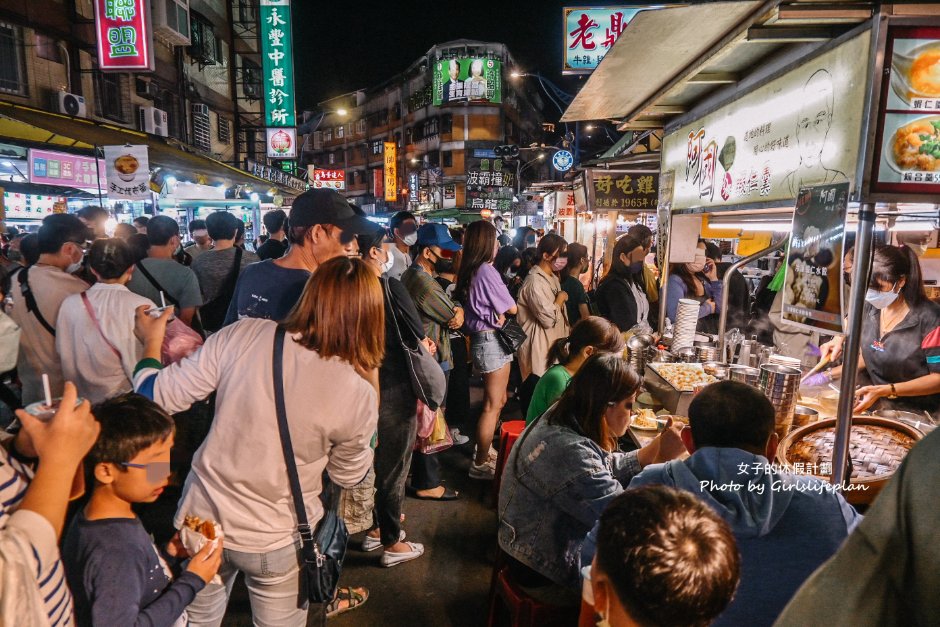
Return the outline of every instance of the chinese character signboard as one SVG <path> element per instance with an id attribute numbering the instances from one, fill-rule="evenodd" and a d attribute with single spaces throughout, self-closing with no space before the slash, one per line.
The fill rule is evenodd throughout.
<path id="1" fill-rule="evenodd" d="M 297 157 L 296 140 L 296 128 L 272 128 L 268 127 L 266 131 L 267 156 L 270 158 L 281 159 L 293 159 Z"/>
<path id="2" fill-rule="evenodd" d="M 308 189 L 308 184 L 303 180 L 293 176 L 279 168 L 258 163 L 249 159 L 246 162 L 246 170 L 254 176 L 302 192 Z"/>
<path id="3" fill-rule="evenodd" d="M 387 202 L 393 202 L 397 201 L 398 192 L 397 169 L 397 145 L 393 142 L 384 142 L 384 197 Z"/>
<path id="4" fill-rule="evenodd" d="M 885 65 L 889 72 L 885 77 L 879 111 L 872 179 L 872 191 L 885 199 L 884 194 L 933 195 L 940 193 L 940 79 L 937 74 L 940 62 L 940 27 L 894 27 L 890 28 L 886 44 Z"/>
<path id="5" fill-rule="evenodd" d="M 98 68 L 102 71 L 154 71 L 154 63 L 153 36 L 150 19 L 150 0 L 94 0 L 96 32 L 98 51 Z"/>
<path id="6" fill-rule="evenodd" d="M 435 106 L 453 103 L 480 102 L 501 103 L 501 62 L 495 59 L 477 58 L 458 58 L 437 60 L 434 65 L 432 85 L 432 99 Z"/>
<path id="7" fill-rule="evenodd" d="M 2 202 L 0 206 L 4 212 L 3 219 L 34 219 L 38 221 L 55 212 L 56 206 L 60 203 L 64 206 L 65 202 L 64 197 L 19 193 L 5 191 L 0 188 L 2 195 Z"/>
<path id="8" fill-rule="evenodd" d="M 617 211 L 656 212 L 658 203 L 659 172 L 645 171 L 630 171 L 599 169 L 588 169 L 587 176 L 589 206 L 596 211 Z"/>
<path id="9" fill-rule="evenodd" d="M 122 200 L 133 200 L 148 199 L 152 196 L 149 187 L 150 175 L 148 146 L 144 145 L 128 146 L 104 146 L 108 198 Z"/>
<path id="10" fill-rule="evenodd" d="M 867 86 L 867 66 L 858 60 L 868 58 L 871 33 L 863 33 L 802 63 L 798 68 L 776 77 L 715 111 L 668 134 L 663 141 L 662 171 L 675 170 L 672 210 L 702 208 L 774 201 L 795 202 L 801 187 L 854 180 L 858 162 L 863 108 Z"/>
<path id="11" fill-rule="evenodd" d="M 565 7 L 563 11 L 563 24 L 564 30 L 563 39 L 565 47 L 563 58 L 563 74 L 587 74 L 592 72 L 617 40 L 625 27 L 644 8 L 627 7 L 586 8 L 582 7 Z"/>
<path id="12" fill-rule="evenodd" d="M 78 155 L 34 149 L 29 149 L 29 179 L 31 183 L 64 186 L 89 189 L 99 188 L 103 189 L 107 188 L 106 167 L 104 160 Z"/>
<path id="13" fill-rule="evenodd" d="M 290 0 L 261 0 L 260 5 L 261 44 L 263 77 L 263 95 L 266 127 L 295 127 L 295 103 L 293 71 Z"/>
<path id="14" fill-rule="evenodd" d="M 844 182 L 832 184 L 800 188 L 792 223 L 792 235 L 787 262 L 781 318 L 796 325 L 829 334 L 843 332 L 842 265 L 844 235 L 850 183 Z"/>
<path id="15" fill-rule="evenodd" d="M 512 206 L 513 193 L 516 183 L 515 166 L 511 163 L 504 162 L 501 158 L 483 158 L 467 157 L 466 205 L 469 209 L 488 209 L 503 212 L 511 210 Z"/>
<path id="16" fill-rule="evenodd" d="M 345 170 L 313 169 L 312 187 L 316 189 L 327 188 L 338 190 L 345 190 Z"/>

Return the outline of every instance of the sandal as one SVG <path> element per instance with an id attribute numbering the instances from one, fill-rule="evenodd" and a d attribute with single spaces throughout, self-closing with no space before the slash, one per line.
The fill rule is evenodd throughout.
<path id="1" fill-rule="evenodd" d="M 369 597 L 369 592 L 367 588 L 363 587 L 339 587 L 333 599 L 327 606 L 327 610 L 326 614 L 327 618 L 331 618 L 355 609 L 364 604 Z M 341 605 L 346 602 L 345 608 Z"/>

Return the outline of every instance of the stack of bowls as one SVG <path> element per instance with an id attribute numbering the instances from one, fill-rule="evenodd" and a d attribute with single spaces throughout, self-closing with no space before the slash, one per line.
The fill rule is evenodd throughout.
<path id="1" fill-rule="evenodd" d="M 771 402 L 775 409 L 775 430 L 781 439 L 789 433 L 793 423 L 794 413 L 797 403 L 799 383 L 802 373 L 800 369 L 774 364 L 766 364 L 760 367 L 760 388 Z"/>
<path id="2" fill-rule="evenodd" d="M 687 348 L 691 348 L 694 344 L 700 306 L 699 301 L 692 299 L 680 299 L 677 307 L 676 318 L 673 331 L 673 341 L 671 347 L 674 353 L 680 349 Z"/>
<path id="3" fill-rule="evenodd" d="M 720 353 L 718 346 L 714 343 L 708 342 L 696 342 L 694 346 L 696 353 L 696 360 L 701 363 L 718 361 Z"/>

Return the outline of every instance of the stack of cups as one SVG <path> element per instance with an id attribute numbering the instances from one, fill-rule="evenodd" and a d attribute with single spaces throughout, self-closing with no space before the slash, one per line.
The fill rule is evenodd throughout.
<path id="1" fill-rule="evenodd" d="M 673 341 L 671 347 L 673 352 L 683 348 L 691 348 L 694 343 L 700 305 L 698 301 L 691 299 L 680 299 L 677 307 L 676 318 L 673 333 Z"/>
<path id="2" fill-rule="evenodd" d="M 792 425 L 797 401 L 799 384 L 802 374 L 801 369 L 774 364 L 766 364 L 760 367 L 760 388 L 775 408 L 775 430 L 781 439 L 788 434 Z"/>

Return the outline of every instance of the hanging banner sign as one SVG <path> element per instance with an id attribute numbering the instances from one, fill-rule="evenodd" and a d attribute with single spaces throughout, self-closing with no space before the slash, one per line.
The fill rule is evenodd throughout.
<path id="1" fill-rule="evenodd" d="M 96 34 L 98 51 L 98 68 L 102 71 L 153 71 L 155 59 L 153 47 L 153 35 L 149 12 L 150 0 L 94 0 Z"/>
<path id="2" fill-rule="evenodd" d="M 845 182 L 800 188 L 792 223 L 792 235 L 787 262 L 782 309 L 782 319 L 801 327 L 830 334 L 843 334 L 842 264 L 846 217 L 850 183 Z"/>
<path id="3" fill-rule="evenodd" d="M 345 190 L 345 170 L 312 169 L 312 187 L 315 189 L 327 188 L 341 190 Z M 310 169 L 314 166 L 308 166 Z"/>
<path id="4" fill-rule="evenodd" d="M 619 210 L 647 211 L 652 212 L 656 210 L 658 201 L 659 172 L 598 169 L 586 169 L 589 186 L 589 201 L 591 209 L 600 211 Z"/>
<path id="5" fill-rule="evenodd" d="M 384 142 L 384 197 L 387 202 L 393 202 L 397 201 L 398 194 L 397 183 L 397 145 L 393 142 Z"/>
<path id="6" fill-rule="evenodd" d="M 266 128 L 267 157 L 277 159 L 293 159 L 297 157 L 296 140 L 296 128 Z"/>
<path id="7" fill-rule="evenodd" d="M 296 127 L 295 112 L 294 75 L 293 67 L 290 0 L 260 0 L 260 22 L 265 118 L 265 126 L 270 127 Z"/>
<path id="8" fill-rule="evenodd" d="M 34 184 L 55 185 L 91 189 L 99 187 L 103 189 L 107 187 L 105 160 L 79 155 L 35 149 L 29 149 L 29 181 Z"/>
<path id="9" fill-rule="evenodd" d="M 149 154 L 148 145 L 104 146 L 108 198 L 112 199 L 125 200 L 132 200 L 149 199 L 151 195 L 149 185 L 150 179 Z"/>

